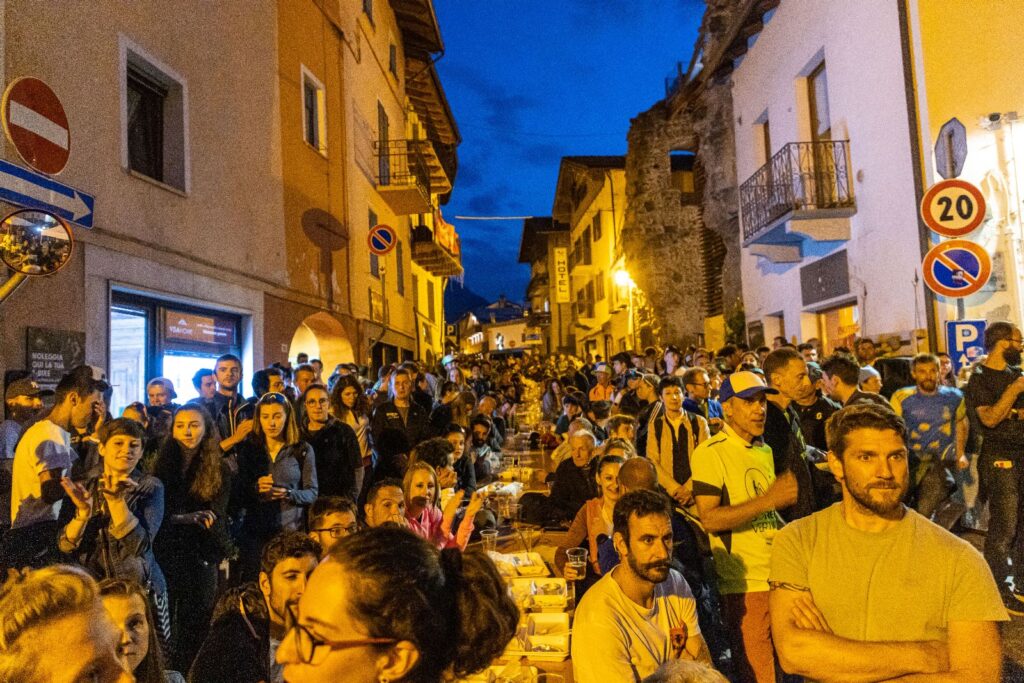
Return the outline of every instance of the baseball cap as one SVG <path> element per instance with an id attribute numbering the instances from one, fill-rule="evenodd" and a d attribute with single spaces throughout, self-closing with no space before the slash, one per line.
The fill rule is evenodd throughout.
<path id="1" fill-rule="evenodd" d="M 661 379 L 658 375 L 651 373 L 644 373 L 641 377 L 643 381 L 650 385 L 652 388 L 657 389 L 661 380 Z"/>
<path id="2" fill-rule="evenodd" d="M 611 372 L 608 367 L 607 364 L 602 362 L 603 363 L 597 363 L 594 367 L 594 373 L 606 373 L 610 374 Z"/>
<path id="3" fill-rule="evenodd" d="M 810 360 L 806 365 L 808 376 L 812 383 L 821 379 L 823 372 L 819 363 Z"/>
<path id="4" fill-rule="evenodd" d="M 54 391 L 49 389 L 42 389 L 36 381 L 30 377 L 26 377 L 10 383 L 5 392 L 5 401 L 10 401 L 20 396 L 33 397 L 41 397 L 54 395 Z"/>
<path id="5" fill-rule="evenodd" d="M 761 393 L 772 394 L 779 394 L 778 390 L 768 387 L 760 376 L 750 371 L 733 372 L 724 380 L 719 393 L 719 401 L 723 402 L 734 397 L 749 399 Z"/>
<path id="6" fill-rule="evenodd" d="M 881 379 L 880 373 L 874 368 L 870 366 L 865 366 L 860 368 L 858 380 L 858 383 L 863 383 L 873 378 Z"/>

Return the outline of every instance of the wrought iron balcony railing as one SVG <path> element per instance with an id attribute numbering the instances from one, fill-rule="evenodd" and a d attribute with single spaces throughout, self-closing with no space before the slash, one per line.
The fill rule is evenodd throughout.
<path id="1" fill-rule="evenodd" d="M 814 142 L 797 142 L 787 144 L 740 186 L 739 198 L 742 215 L 743 243 L 747 246 L 772 229 L 785 216 L 805 211 L 811 214 L 803 217 L 824 216 L 833 210 L 847 216 L 855 205 L 849 173 L 848 156 L 848 141 L 818 141 Z"/>
<path id="2" fill-rule="evenodd" d="M 377 184 L 382 187 L 418 186 L 429 196 L 431 187 L 430 176 L 424 145 L 429 145 L 429 141 L 397 139 L 399 140 L 379 140 L 374 142 L 374 153 L 377 158 L 378 167 Z"/>

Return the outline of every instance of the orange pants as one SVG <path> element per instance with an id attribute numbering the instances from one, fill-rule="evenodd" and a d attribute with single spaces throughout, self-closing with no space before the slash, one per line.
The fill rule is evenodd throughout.
<path id="1" fill-rule="evenodd" d="M 724 622 L 730 641 L 735 680 L 739 683 L 774 683 L 776 679 L 775 672 L 775 658 L 770 626 L 768 591 L 750 593 L 726 594 L 721 596 L 724 608 Z"/>

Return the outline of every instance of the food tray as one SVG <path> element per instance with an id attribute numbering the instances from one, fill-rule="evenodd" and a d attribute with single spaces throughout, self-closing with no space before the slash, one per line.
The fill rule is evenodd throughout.
<path id="1" fill-rule="evenodd" d="M 512 467 L 504 470 L 498 475 L 502 482 L 510 482 L 515 481 L 528 483 L 532 481 L 534 475 L 535 469 L 527 466 L 521 466 L 517 467 Z"/>
<path id="2" fill-rule="evenodd" d="M 519 576 L 534 577 L 544 577 L 552 575 L 542 556 L 536 552 L 517 552 L 507 555 L 515 566 Z"/>
<path id="3" fill-rule="evenodd" d="M 523 665 L 517 661 L 506 665 L 493 665 L 482 671 L 459 680 L 458 683 L 526 683 L 537 679 L 538 671 L 535 667 Z"/>
<path id="4" fill-rule="evenodd" d="M 564 611 L 568 602 L 566 581 L 561 578 L 538 578 L 520 578 L 512 579 L 510 589 L 513 599 L 523 612 L 533 609 L 555 612 Z"/>
<path id="5" fill-rule="evenodd" d="M 570 653 L 569 644 L 569 632 L 559 635 L 518 635 L 512 641 L 503 656 L 507 658 L 515 658 L 524 657 L 532 661 L 563 661 L 568 658 Z"/>

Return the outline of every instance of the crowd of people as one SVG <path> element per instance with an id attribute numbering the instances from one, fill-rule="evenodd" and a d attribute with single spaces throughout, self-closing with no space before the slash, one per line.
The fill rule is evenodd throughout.
<path id="1" fill-rule="evenodd" d="M 38 681 L 437 681 L 458 679 L 489 666 L 515 637 L 521 616 L 495 563 L 474 541 L 504 521 L 480 491 L 503 469 L 502 450 L 519 434 L 533 451 L 550 451 L 547 490 L 523 493 L 517 505 L 522 522 L 564 531 L 553 564 L 576 589 L 571 665 L 577 682 L 828 680 L 998 681 L 1002 659 L 998 623 L 1024 613 L 1021 455 L 1024 439 L 1021 331 L 1007 322 L 987 327 L 984 357 L 959 380 L 946 358 L 923 353 L 905 361 L 905 377 L 894 377 L 869 338 L 824 357 L 814 340 L 797 346 L 777 338 L 772 347 L 664 348 L 583 360 L 561 354 L 500 359 L 446 356 L 435 367 L 412 361 L 383 366 L 374 378 L 354 364 L 339 364 L 326 378 L 322 363 L 300 356 L 295 367 L 279 363 L 255 372 L 245 397 L 241 360 L 226 354 L 192 380 L 199 397 L 179 405 L 170 379 L 150 379 L 145 398 L 110 416 L 111 389 L 101 368 L 75 367 L 50 393 L 28 375 L 7 383 L 0 439 L 0 492 L 11 513 L 0 543 L 0 566 L 8 572 L 0 593 L 0 681 Z M 985 555 L 946 529 L 969 523 L 988 504 Z"/>

